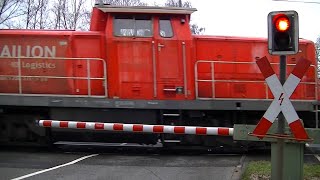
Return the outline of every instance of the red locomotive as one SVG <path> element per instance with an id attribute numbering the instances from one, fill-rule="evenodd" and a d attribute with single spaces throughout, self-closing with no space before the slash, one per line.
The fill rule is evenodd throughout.
<path id="1" fill-rule="evenodd" d="M 266 39 L 258 38 L 192 35 L 189 27 L 190 15 L 197 9 L 149 7 L 118 7 L 106 5 L 97 5 L 93 10 L 90 31 L 86 32 L 74 31 L 0 30 L 0 103 L 1 107 L 0 132 L 0 141 L 4 143 L 34 142 L 38 143 L 43 140 L 57 141 L 62 140 L 75 141 L 134 142 L 154 144 L 160 140 L 164 144 L 173 143 L 212 146 L 228 142 L 227 138 L 186 136 L 144 134 L 88 132 L 64 129 L 44 129 L 35 125 L 36 119 L 47 119 L 128 123 L 159 124 L 232 127 L 236 123 L 256 124 L 273 99 L 272 95 L 255 61 L 263 56 L 267 56 L 276 72 L 278 72 L 279 58 L 268 54 Z M 298 54 L 294 56 L 288 56 L 288 75 L 298 60 L 302 57 L 312 61 L 312 65 L 309 69 L 291 98 L 298 113 L 303 120 L 306 127 L 314 127 L 317 123 L 318 83 L 314 44 L 310 41 L 301 39 Z"/>

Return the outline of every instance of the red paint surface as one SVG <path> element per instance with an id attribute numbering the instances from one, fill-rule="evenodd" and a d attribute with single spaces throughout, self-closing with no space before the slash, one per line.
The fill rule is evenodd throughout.
<path id="1" fill-rule="evenodd" d="M 300 79 L 302 79 L 309 67 L 310 67 L 311 63 L 309 60 L 302 58 L 301 58 L 296 65 L 293 71 L 292 70 L 292 74 L 293 74 Z"/>
<path id="2" fill-rule="evenodd" d="M 43 126 L 46 127 L 51 127 L 52 125 L 52 121 L 50 120 L 47 120 L 43 121 Z"/>
<path id="3" fill-rule="evenodd" d="M 81 129 L 85 129 L 86 127 L 86 123 L 82 122 L 78 122 L 77 124 L 77 128 Z"/>
<path id="4" fill-rule="evenodd" d="M 272 125 L 272 123 L 263 117 L 262 117 L 255 129 L 254 128 L 253 134 L 258 135 L 260 135 L 259 138 L 263 138 L 263 136 L 265 136 L 267 132 L 270 128 Z"/>
<path id="5" fill-rule="evenodd" d="M 196 130 L 196 134 L 200 135 L 204 135 L 207 134 L 207 128 L 205 128 L 197 127 Z"/>
<path id="6" fill-rule="evenodd" d="M 229 128 L 218 128 L 218 135 L 225 136 L 229 136 Z"/>
<path id="7" fill-rule="evenodd" d="M 123 131 L 123 124 L 114 124 L 113 126 L 113 130 L 118 131 Z"/>
<path id="8" fill-rule="evenodd" d="M 174 133 L 180 134 L 184 134 L 185 132 L 185 127 L 174 127 Z"/>
<path id="9" fill-rule="evenodd" d="M 63 128 L 68 128 L 68 122 L 60 122 L 60 127 Z"/>
<path id="10" fill-rule="evenodd" d="M 308 139 L 308 135 L 305 130 L 302 124 L 300 119 L 298 120 L 297 120 L 289 124 L 289 126 L 295 138 L 299 139 L 300 140 L 306 140 Z"/>
<path id="11" fill-rule="evenodd" d="M 95 123 L 95 129 L 99 130 L 103 130 L 104 128 L 104 124 L 102 123 Z"/>
<path id="12" fill-rule="evenodd" d="M 154 126 L 153 128 L 153 132 L 158 133 L 163 133 L 164 129 L 164 126 Z"/>
<path id="13" fill-rule="evenodd" d="M 133 131 L 138 132 L 143 132 L 143 125 L 133 125 Z"/>
<path id="14" fill-rule="evenodd" d="M 275 74 L 274 70 L 272 69 L 271 65 L 268 60 L 267 57 L 264 57 L 262 58 L 257 61 L 257 66 L 258 64 L 260 71 L 261 69 L 261 72 L 265 78 L 267 78 L 273 75 L 274 74 Z"/>

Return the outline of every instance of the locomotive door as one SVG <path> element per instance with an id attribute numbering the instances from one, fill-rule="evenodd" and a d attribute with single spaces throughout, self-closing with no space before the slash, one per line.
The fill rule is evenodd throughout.
<path id="1" fill-rule="evenodd" d="M 109 61 L 110 66 L 113 65 L 119 69 L 109 71 L 111 75 L 112 71 L 119 74 L 119 90 L 115 92 L 111 96 L 129 99 L 151 99 L 153 96 L 153 78 L 152 74 L 153 72 L 152 57 L 153 27 L 153 20 L 151 15 L 131 15 L 119 14 L 114 17 L 112 46 L 108 46 L 109 53 L 112 55 L 108 57 L 114 61 Z"/>
<path id="2" fill-rule="evenodd" d="M 157 97 L 163 99 L 184 99 L 183 74 L 183 64 L 181 54 L 181 47 L 179 47 L 179 42 L 176 34 L 174 33 L 170 19 L 161 17 L 159 19 L 158 28 L 159 30 L 157 34 L 155 34 L 155 40 L 156 38 L 155 45 L 157 54 L 156 61 L 156 67 L 157 73 L 156 77 L 157 83 Z"/>

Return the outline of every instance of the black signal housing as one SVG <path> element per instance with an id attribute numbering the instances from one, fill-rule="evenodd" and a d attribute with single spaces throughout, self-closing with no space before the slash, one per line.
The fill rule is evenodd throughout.
<path id="1" fill-rule="evenodd" d="M 275 12 L 270 12 L 268 16 L 268 45 L 269 53 L 273 55 L 284 55 L 295 54 L 298 52 L 299 36 L 299 30 L 298 13 L 295 11 L 273 11 Z"/>

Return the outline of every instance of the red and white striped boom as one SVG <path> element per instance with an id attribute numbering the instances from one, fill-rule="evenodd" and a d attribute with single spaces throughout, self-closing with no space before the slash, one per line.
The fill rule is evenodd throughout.
<path id="1" fill-rule="evenodd" d="M 39 126 L 44 127 L 58 128 L 79 129 L 97 130 L 114 131 L 130 132 L 151 133 L 155 133 L 178 134 L 201 135 L 207 135 L 228 136 L 233 136 L 233 128 L 221 127 L 207 127 L 185 126 L 158 125 L 132 124 L 110 123 L 88 122 L 67 121 L 49 120 L 39 120 Z"/>

